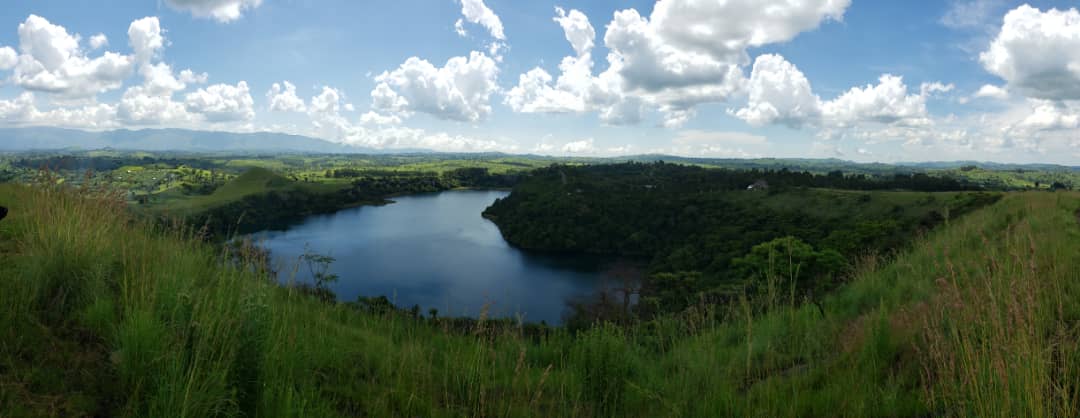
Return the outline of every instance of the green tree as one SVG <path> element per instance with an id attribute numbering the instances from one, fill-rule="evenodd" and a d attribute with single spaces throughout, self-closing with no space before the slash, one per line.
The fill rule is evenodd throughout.
<path id="1" fill-rule="evenodd" d="M 835 279 L 846 267 L 846 261 L 840 253 L 832 249 L 816 250 L 809 244 L 795 237 L 787 236 L 756 245 L 745 256 L 734 259 L 733 264 L 740 273 L 749 280 L 752 288 L 775 297 L 788 290 L 816 293 L 815 290 L 824 290 L 835 285 Z"/>

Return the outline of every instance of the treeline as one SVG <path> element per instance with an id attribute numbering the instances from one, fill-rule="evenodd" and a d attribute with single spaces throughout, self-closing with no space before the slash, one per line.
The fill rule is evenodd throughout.
<path id="1" fill-rule="evenodd" d="M 174 168 L 184 166 L 202 169 L 220 168 L 219 164 L 208 158 L 179 158 L 167 157 L 163 158 L 146 156 L 95 156 L 57 155 L 56 156 L 26 157 L 14 159 L 12 163 L 15 167 L 33 170 L 45 168 L 52 170 L 63 170 L 104 172 L 116 170 L 125 166 L 157 166 L 163 168 Z"/>
<path id="2" fill-rule="evenodd" d="M 758 287 L 755 283 L 765 268 L 775 267 L 770 255 L 798 253 L 799 275 L 787 274 L 806 295 L 823 293 L 836 284 L 855 257 L 863 253 L 887 253 L 905 245 L 921 230 L 927 230 L 949 219 L 997 200 L 998 195 L 979 193 L 889 193 L 872 191 L 908 188 L 919 190 L 965 190 L 969 187 L 953 180 L 910 176 L 871 177 L 836 174 L 818 175 L 803 172 L 708 169 L 663 163 L 586 166 L 556 166 L 531 172 L 506 198 L 498 200 L 483 213 L 497 224 L 507 240 L 517 246 L 532 250 L 605 254 L 648 260 L 648 273 L 639 294 L 638 315 L 678 310 L 705 296 L 718 301 Z M 746 187 L 756 184 L 758 190 L 748 191 Z"/>
<path id="3" fill-rule="evenodd" d="M 481 167 L 466 167 L 447 171 L 441 174 L 434 172 L 406 172 L 386 170 L 346 168 L 327 170 L 324 175 L 328 178 L 354 178 L 358 182 L 365 182 L 373 186 L 402 179 L 410 179 L 406 181 L 420 180 L 421 183 L 426 183 L 438 190 L 444 190 L 457 187 L 497 188 L 506 188 L 513 187 L 521 176 L 517 173 L 491 173 L 489 169 Z"/>
<path id="4" fill-rule="evenodd" d="M 233 234 L 244 234 L 268 229 L 281 230 L 312 215 L 330 213 L 346 208 L 367 204 L 384 204 L 390 196 L 443 191 L 461 187 L 484 188 L 510 188 L 518 179 L 517 174 L 490 174 L 486 168 L 468 168 L 449 171 L 443 174 L 410 172 L 384 173 L 380 176 L 366 176 L 354 179 L 348 186 L 334 189 L 297 182 L 251 194 L 188 216 L 187 223 L 204 230 L 207 235 L 221 238 Z M 278 181 L 290 181 L 280 177 Z"/>

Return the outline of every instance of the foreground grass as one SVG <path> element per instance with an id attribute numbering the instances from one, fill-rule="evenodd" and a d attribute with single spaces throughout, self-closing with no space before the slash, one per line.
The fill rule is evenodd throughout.
<path id="1" fill-rule="evenodd" d="M 161 231 L 132 219 L 117 200 L 56 189 L 37 189 L 0 185 L 0 201 L 12 207 L 12 216 L 0 224 L 0 416 L 375 416 L 541 416 L 1076 416 L 1080 410 L 1080 330 L 1080 227 L 1076 224 L 1080 195 L 1059 193 L 1011 194 L 996 204 L 936 230 L 889 263 L 868 257 L 850 282 L 817 306 L 780 297 L 770 306 L 746 303 L 723 308 L 699 306 L 681 315 L 627 327 L 600 325 L 575 337 L 559 329 L 543 337 L 526 337 L 518 327 L 481 322 L 470 332 L 450 331 L 444 322 L 363 313 L 342 305 L 328 305 L 275 285 L 266 276 L 224 262 L 228 257 L 177 232 Z"/>

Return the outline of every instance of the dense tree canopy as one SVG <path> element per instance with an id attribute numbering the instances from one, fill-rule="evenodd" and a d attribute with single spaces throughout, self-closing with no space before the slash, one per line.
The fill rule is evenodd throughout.
<path id="1" fill-rule="evenodd" d="M 684 307 L 700 291 L 713 298 L 725 298 L 754 284 L 769 260 L 782 253 L 798 265 L 797 286 L 802 291 L 828 288 L 845 272 L 847 260 L 862 253 L 887 253 L 904 245 L 920 230 L 925 230 L 997 199 L 997 195 L 965 192 L 931 193 L 972 189 L 958 180 L 916 174 L 870 177 L 863 175 L 847 176 L 838 172 L 818 176 L 807 172 L 710 169 L 657 162 L 586 166 L 556 165 L 529 173 L 508 197 L 497 201 L 483 213 L 497 224 L 508 241 L 520 247 L 539 251 L 592 253 L 646 259 L 650 274 L 642 294 L 644 300 L 662 299 L 664 309 Z"/>

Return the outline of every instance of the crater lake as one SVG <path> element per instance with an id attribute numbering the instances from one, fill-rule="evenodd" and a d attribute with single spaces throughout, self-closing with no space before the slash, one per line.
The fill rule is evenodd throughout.
<path id="1" fill-rule="evenodd" d="M 386 296 L 396 306 L 406 308 L 418 305 L 423 313 L 436 308 L 441 316 L 478 316 L 486 306 L 488 317 L 521 317 L 527 322 L 560 323 L 568 300 L 588 297 L 599 290 L 609 263 L 596 257 L 538 254 L 519 250 L 506 243 L 495 224 L 480 215 L 485 208 L 509 192 L 467 190 L 395 197 L 393 204 L 346 209 L 332 214 L 312 216 L 285 231 L 265 231 L 252 235 L 258 245 L 270 251 L 272 263 L 281 282 L 311 282 L 311 273 L 300 257 L 307 252 L 335 258 L 327 272 L 340 278 L 328 286 L 342 302 L 354 301 L 359 296 Z"/>

